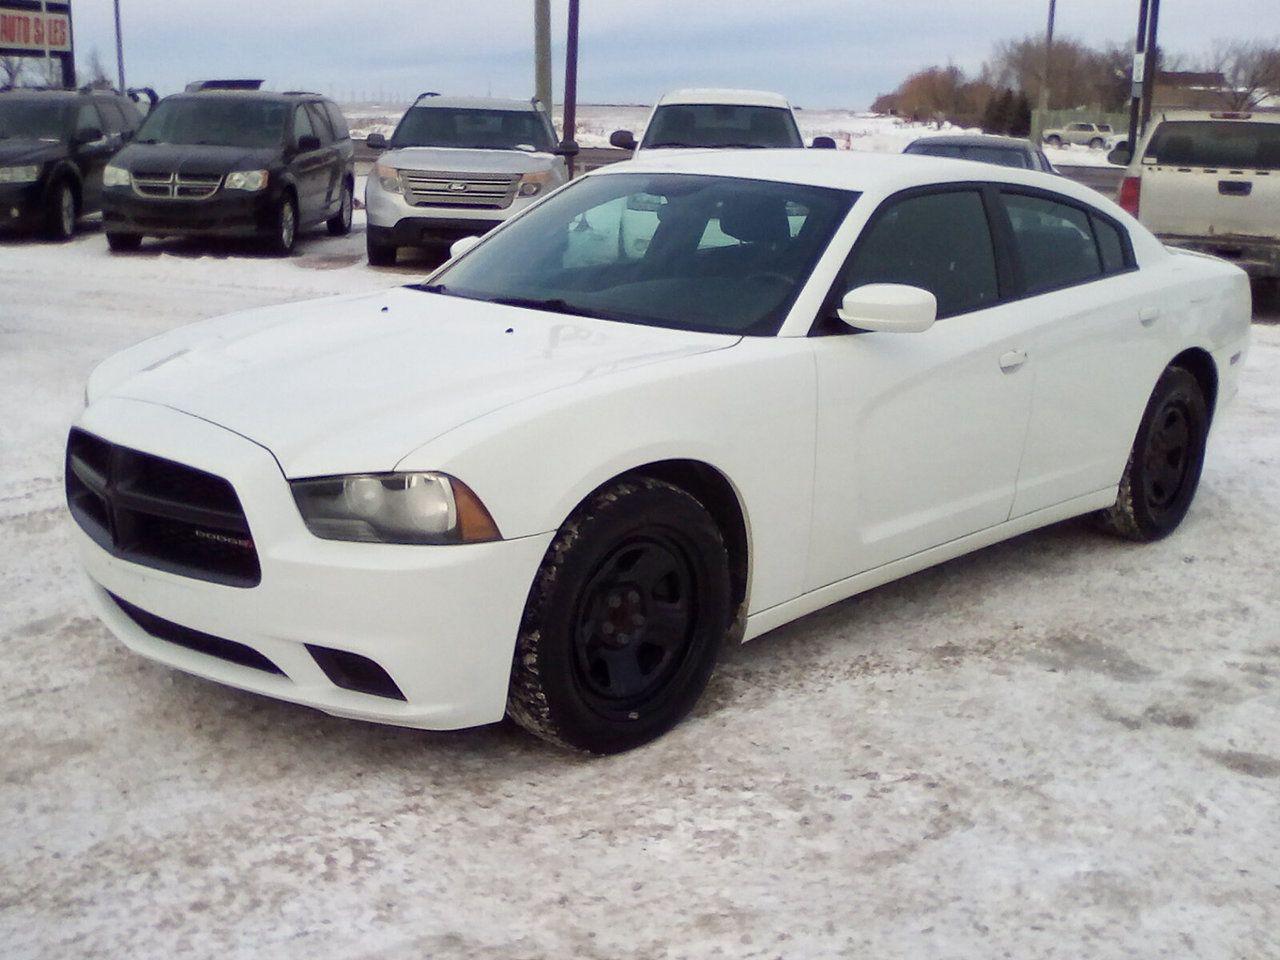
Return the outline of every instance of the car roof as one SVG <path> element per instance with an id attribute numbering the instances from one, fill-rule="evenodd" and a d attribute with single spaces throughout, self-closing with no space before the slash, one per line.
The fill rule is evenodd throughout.
<path id="1" fill-rule="evenodd" d="M 936 144 L 954 146 L 978 146 L 1011 149 L 1033 149 L 1029 140 L 1017 138 L 982 134 L 967 134 L 963 135 L 928 136 L 919 138 L 908 145 L 912 147 L 922 144 Z"/>
<path id="2" fill-rule="evenodd" d="M 1218 110 L 1213 111 L 1182 109 L 1169 109 L 1160 111 L 1160 121 L 1222 121 L 1227 122 L 1238 121 L 1280 123 L 1280 111 L 1254 109 L 1242 111 Z"/>
<path id="3" fill-rule="evenodd" d="M 414 107 L 465 109 L 474 109 L 529 112 L 537 111 L 537 107 L 531 100 L 525 99 L 486 98 L 478 97 L 455 97 L 435 95 L 424 96 L 414 102 Z"/>
<path id="4" fill-rule="evenodd" d="M 217 99 L 295 103 L 299 102 L 325 100 L 324 96 L 318 93 L 296 92 L 284 92 L 236 89 L 209 89 L 205 90 L 185 91 L 166 96 L 163 100 L 186 99 L 204 100 Z"/>
<path id="5" fill-rule="evenodd" d="M 677 104 L 690 105 L 734 105 L 774 107 L 786 109 L 792 108 L 789 101 L 781 95 L 773 92 L 744 89 L 714 88 L 687 88 L 669 92 L 661 97 L 657 106 Z"/>

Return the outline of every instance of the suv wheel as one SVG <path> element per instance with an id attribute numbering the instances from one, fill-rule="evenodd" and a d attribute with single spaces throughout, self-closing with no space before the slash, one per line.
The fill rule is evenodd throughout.
<path id="1" fill-rule="evenodd" d="M 387 267 L 394 266 L 397 261 L 397 247 L 374 242 L 372 238 L 366 235 L 367 258 L 370 266 L 379 267 Z"/>
<path id="2" fill-rule="evenodd" d="M 344 181 L 341 192 L 341 199 L 339 211 L 326 222 L 329 234 L 333 236 L 343 236 L 348 234 L 351 230 L 353 214 L 353 195 L 351 186 Z"/>
<path id="3" fill-rule="evenodd" d="M 1101 149 L 1105 147 L 1105 140 L 1101 138 L 1093 138 L 1089 143 L 1090 148 L 1095 149 Z"/>
<path id="4" fill-rule="evenodd" d="M 77 215 L 77 207 L 74 189 L 69 181 L 61 180 L 51 192 L 46 211 L 46 232 L 49 238 L 58 241 L 65 241 L 74 237 Z"/>
<path id="5" fill-rule="evenodd" d="M 107 232 L 106 238 L 110 250 L 114 252 L 131 252 L 139 249 L 142 241 L 142 236 L 137 234 Z"/>
<path id="6" fill-rule="evenodd" d="M 296 242 L 298 223 L 297 205 L 291 194 L 285 194 L 282 198 L 276 211 L 274 235 L 270 238 L 270 251 L 278 256 L 287 257 L 293 252 Z"/>
<path id="7" fill-rule="evenodd" d="M 530 592 L 518 638 L 508 698 L 508 714 L 527 731 L 555 743 L 587 752 L 607 754 L 625 751 L 652 740 L 671 728 L 692 709 L 706 686 L 731 619 L 731 596 L 727 554 L 720 530 L 701 504 L 678 486 L 644 477 L 617 482 L 596 493 L 565 522 L 547 551 Z"/>
<path id="8" fill-rule="evenodd" d="M 1047 137 L 1046 142 L 1050 147 L 1058 148 L 1062 146 L 1062 138 L 1055 134 Z"/>

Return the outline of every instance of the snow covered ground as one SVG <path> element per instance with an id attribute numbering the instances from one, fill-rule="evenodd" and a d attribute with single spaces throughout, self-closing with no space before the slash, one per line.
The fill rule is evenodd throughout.
<path id="1" fill-rule="evenodd" d="M 1280 958 L 1280 327 L 1258 325 L 1239 400 L 1220 420 L 1197 503 L 1180 533 L 1152 547 L 1121 543 L 1074 521 L 950 562 L 729 651 L 695 717 L 651 747 L 604 761 L 564 756 L 504 726 L 435 736 L 344 721 L 190 678 L 126 653 L 82 603 L 62 499 L 62 446 L 88 371 L 103 355 L 161 330 L 233 309 L 405 282 L 424 266 L 377 272 L 362 265 L 360 232 L 341 240 L 315 236 L 287 263 L 258 258 L 233 245 L 150 244 L 141 256 L 111 257 L 97 233 L 65 246 L 0 242 L 0 957 L 25 958 L 468 958 L 773 957 L 976 958 Z"/>
<path id="2" fill-rule="evenodd" d="M 832 136 L 839 148 L 877 152 L 899 153 L 915 139 L 931 135 L 979 132 L 951 126 L 908 122 L 900 118 L 862 112 L 837 110 L 800 110 L 797 115 L 802 134 L 807 144 L 816 136 Z M 616 129 L 631 129 L 638 137 L 645 127 L 651 108 L 647 106 L 603 105 L 581 105 L 577 120 L 577 140 L 582 147 L 608 147 L 610 134 Z M 408 104 L 353 104 L 342 107 L 352 126 L 353 135 L 361 137 L 377 131 L 389 136 Z M 1110 167 L 1104 151 L 1081 146 L 1067 145 L 1059 149 L 1045 148 L 1046 154 L 1054 165 L 1097 166 Z M 562 129 L 562 117 L 557 112 L 555 119 L 557 130 Z"/>

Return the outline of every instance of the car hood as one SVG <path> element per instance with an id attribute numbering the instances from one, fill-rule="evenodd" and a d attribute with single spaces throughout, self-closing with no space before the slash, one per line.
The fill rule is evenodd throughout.
<path id="1" fill-rule="evenodd" d="M 483 150 L 425 147 L 410 147 L 390 150 L 379 156 L 379 161 L 393 167 L 437 172 L 480 173 L 499 173 L 514 174 L 543 171 L 553 167 L 557 159 L 553 154 L 512 150 Z"/>
<path id="2" fill-rule="evenodd" d="M 192 175 L 220 175 L 236 170 L 269 168 L 279 157 L 279 151 L 271 148 L 251 148 L 205 145 L 159 144 L 135 144 L 127 146 L 115 156 L 113 164 L 134 171 L 174 172 Z"/>
<path id="3" fill-rule="evenodd" d="M 60 142 L 25 139 L 12 139 L 8 140 L 0 140 L 0 165 L 18 165 L 43 162 L 57 158 L 66 154 L 66 146 Z"/>
<path id="4" fill-rule="evenodd" d="M 415 449 L 466 422 L 537 395 L 635 367 L 732 346 L 740 337 L 672 330 L 566 316 L 397 288 L 381 294 L 337 298 L 247 312 L 183 327 L 147 341 L 106 360 L 92 375 L 88 393 L 90 402 L 113 396 L 160 404 L 225 427 L 271 450 L 288 478 L 389 470 Z"/>

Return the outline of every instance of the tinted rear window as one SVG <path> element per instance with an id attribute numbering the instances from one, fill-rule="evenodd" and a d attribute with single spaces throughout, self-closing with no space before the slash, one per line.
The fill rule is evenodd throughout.
<path id="1" fill-rule="evenodd" d="M 1280 124 L 1237 121 L 1167 121 L 1160 124 L 1147 147 L 1144 159 L 1167 165 L 1236 169 L 1280 169 Z"/>
<path id="2" fill-rule="evenodd" d="M 1088 214 L 1080 208 L 1040 197 L 1003 192 L 1003 200 L 1012 225 L 1015 245 L 1022 267 L 1028 294 L 1035 294 L 1072 285 L 1101 276 L 1103 271 L 1098 246 L 1095 241 Z"/>

